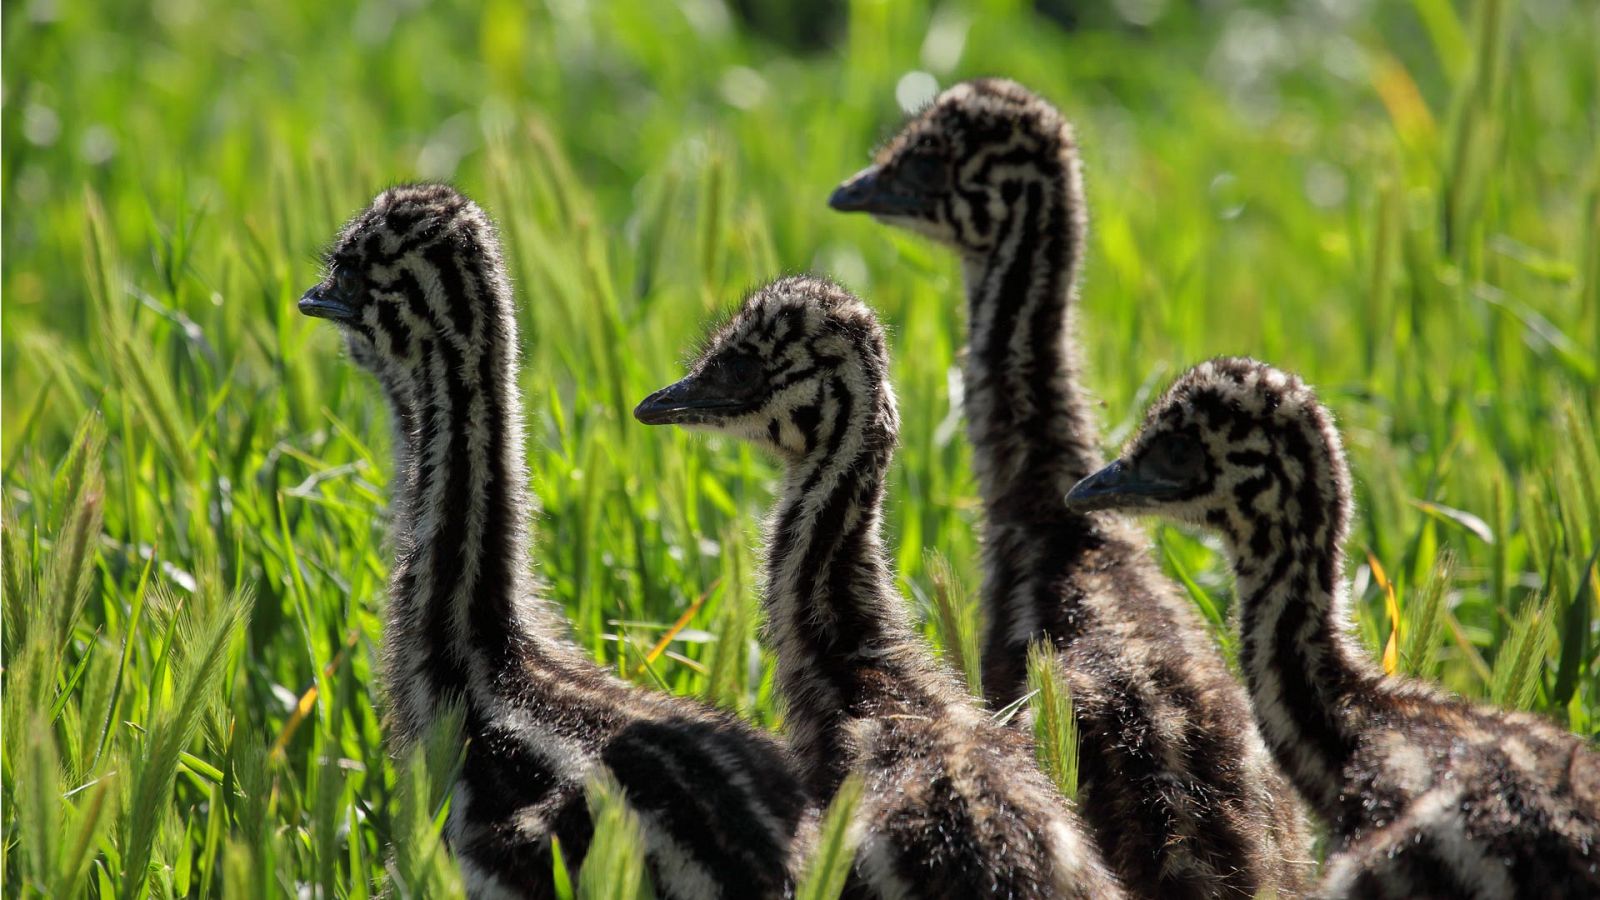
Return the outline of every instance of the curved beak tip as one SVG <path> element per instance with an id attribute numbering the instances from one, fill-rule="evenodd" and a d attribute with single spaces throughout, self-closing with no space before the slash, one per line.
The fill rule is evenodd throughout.
<path id="1" fill-rule="evenodd" d="M 842 184 L 831 193 L 828 199 L 828 206 L 836 211 L 853 211 L 857 209 L 854 203 L 854 193 L 850 184 Z"/>
<path id="2" fill-rule="evenodd" d="M 657 424 L 653 417 L 657 411 L 655 407 L 655 394 L 652 394 L 639 402 L 634 408 L 632 414 L 637 421 L 643 424 Z"/>
<path id="3" fill-rule="evenodd" d="M 1064 501 L 1069 508 L 1081 511 L 1089 511 L 1116 506 L 1129 492 L 1128 469 L 1120 459 L 1081 480 L 1066 493 Z"/>
<path id="4" fill-rule="evenodd" d="M 651 393 L 637 404 L 633 410 L 633 416 L 639 422 L 646 425 L 655 425 L 674 424 L 676 420 L 675 414 L 683 412 L 685 407 L 681 399 L 674 390 L 679 384 L 675 384 Z"/>
<path id="5" fill-rule="evenodd" d="M 828 204 L 833 210 L 845 212 L 871 211 L 873 207 L 872 201 L 876 193 L 878 170 L 875 165 L 858 173 L 836 187 L 828 199 Z"/>

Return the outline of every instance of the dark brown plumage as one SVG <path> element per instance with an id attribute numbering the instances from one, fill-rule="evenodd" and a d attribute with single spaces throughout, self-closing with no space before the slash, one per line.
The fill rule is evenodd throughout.
<path id="1" fill-rule="evenodd" d="M 376 375 L 392 408 L 396 438 L 394 565 L 384 638 L 385 678 L 391 747 L 399 752 L 429 728 L 447 702 L 465 705 L 466 759 L 454 790 L 447 835 L 473 896 L 553 897 L 551 837 L 560 837 L 566 862 L 576 872 L 593 834 L 584 794 L 586 780 L 603 770 L 611 772 L 642 819 L 646 853 L 659 893 L 680 898 L 780 897 L 792 890 L 793 871 L 816 816 L 783 748 L 768 735 L 693 701 L 641 690 L 607 674 L 570 640 L 565 620 L 546 602 L 530 572 L 516 318 L 495 229 L 477 205 L 445 185 L 413 185 L 386 190 L 344 228 L 329 255 L 327 276 L 300 301 L 300 311 L 338 323 L 354 359 Z"/>
<path id="2" fill-rule="evenodd" d="M 1350 625 L 1341 570 L 1351 508 L 1350 478 L 1336 428 L 1310 388 L 1293 376 L 1248 359 L 1218 359 L 1191 369 L 1157 402 L 1119 460 L 1075 486 L 1068 499 L 1078 509 L 1116 508 L 1154 513 L 1220 533 L 1235 570 L 1239 600 L 1240 658 L 1262 734 L 1295 785 L 1334 833 L 1320 894 L 1339 898 L 1593 898 L 1600 894 L 1600 757 L 1578 738 L 1538 717 L 1469 704 L 1416 681 L 1386 677 L 1345 632 Z"/>
<path id="3" fill-rule="evenodd" d="M 831 282 L 786 277 L 750 295 L 734 319 L 715 333 L 688 377 L 644 400 L 634 414 L 644 422 L 688 425 L 738 436 L 778 455 L 786 465 L 780 500 L 770 520 L 764 603 L 792 745 L 818 795 L 830 796 L 849 772 L 863 775 L 866 790 L 856 820 L 863 837 L 856 861 L 854 895 L 893 898 L 1112 898 L 1121 894 L 1062 797 L 1039 771 L 1025 735 L 993 724 L 911 629 L 880 543 L 881 503 L 899 426 L 881 328 L 867 306 Z"/>
<path id="4" fill-rule="evenodd" d="M 1078 380 L 1080 364 L 1072 333 L 1073 305 L 1087 228 L 1076 138 L 1054 107 L 1013 82 L 988 79 L 956 84 L 915 117 L 877 154 L 875 164 L 840 186 L 830 201 L 836 209 L 863 211 L 951 246 L 960 254 L 966 285 L 969 334 L 965 359 L 965 409 L 985 514 L 983 604 L 989 621 L 983 663 L 985 692 L 995 706 L 1010 703 L 1023 691 L 1026 648 L 1037 639 L 1052 642 L 1068 676 L 1081 733 L 1080 804 L 1109 862 L 1132 892 L 1151 897 L 1250 897 L 1261 892 L 1298 893 L 1312 864 L 1299 806 L 1266 753 L 1251 720 L 1246 698 L 1191 605 L 1150 561 L 1142 536 L 1114 515 L 1071 513 L 1060 504 L 1060 493 L 1101 464 L 1094 415 Z"/>

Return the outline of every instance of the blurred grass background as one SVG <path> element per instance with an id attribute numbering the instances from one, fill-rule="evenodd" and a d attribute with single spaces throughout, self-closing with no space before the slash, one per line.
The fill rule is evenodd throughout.
<path id="1" fill-rule="evenodd" d="M 522 305 L 532 473 L 543 505 L 537 559 L 587 648 L 638 682 L 707 698 L 775 726 L 769 661 L 753 651 L 756 522 L 771 497 L 773 465 L 737 445 L 637 427 L 627 412 L 649 390 L 671 380 L 706 317 L 777 272 L 830 272 L 873 303 L 892 327 L 905 432 L 887 515 L 908 600 L 925 612 L 976 585 L 975 489 L 953 401 L 962 307 L 956 262 L 942 250 L 824 207 L 828 191 L 935 88 L 982 73 L 1015 77 L 1054 100 L 1079 126 L 1093 207 L 1081 336 L 1112 447 L 1164 382 L 1204 355 L 1247 352 L 1304 374 L 1342 418 L 1361 503 L 1351 560 L 1362 637 L 1392 670 L 1435 676 L 1462 693 L 1544 711 L 1589 737 L 1600 731 L 1595 557 L 1600 541 L 1600 56 L 1600 8 L 1580 0 L 1372 0 L 1025 2 L 614 0 L 225 4 L 10 0 L 3 6 L 3 381 L 4 593 L 4 895 L 367 897 L 386 881 L 403 897 L 449 891 L 453 874 L 437 852 L 439 778 L 451 754 L 398 766 L 381 751 L 374 672 L 384 582 L 388 423 L 376 385 L 345 362 L 332 329 L 296 314 L 293 301 L 318 277 L 315 251 L 384 184 L 444 177 L 479 199 L 501 224 Z M 1220 631 L 1231 599 L 1224 564 L 1207 543 L 1159 528 L 1157 550 Z M 960 646 L 971 614 L 927 615 L 929 634 Z M 690 609 L 664 654 L 646 650 Z"/>

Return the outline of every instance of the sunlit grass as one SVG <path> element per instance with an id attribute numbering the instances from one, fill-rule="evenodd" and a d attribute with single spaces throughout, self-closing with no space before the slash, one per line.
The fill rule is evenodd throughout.
<path id="1" fill-rule="evenodd" d="M 400 763 L 383 750 L 375 673 L 387 555 L 388 421 L 375 385 L 346 362 L 330 329 L 296 314 L 293 300 L 318 276 L 314 253 L 380 187 L 405 178 L 450 177 L 500 222 L 523 310 L 530 467 L 542 505 L 536 558 L 585 647 L 625 676 L 780 724 L 768 657 L 755 666 L 758 517 L 770 501 L 774 467 L 739 445 L 635 426 L 628 409 L 673 377 L 706 318 L 776 272 L 819 268 L 866 296 L 891 327 L 904 436 L 886 511 L 905 594 L 970 677 L 977 647 L 966 586 L 977 586 L 977 501 L 950 378 L 963 332 L 957 263 L 940 249 L 824 207 L 827 194 L 895 124 L 902 76 L 1012 75 L 1053 98 L 1079 126 L 1094 209 L 1080 335 L 1110 444 L 1126 436 L 1154 390 L 1199 357 L 1247 352 L 1304 374 L 1339 416 L 1357 477 L 1359 511 L 1351 557 L 1360 635 L 1377 658 L 1393 643 L 1396 671 L 1434 676 L 1459 692 L 1545 712 L 1587 737 L 1600 732 L 1595 610 L 1600 598 L 1600 162 L 1595 141 L 1597 13 L 1580 5 L 1414 0 L 1340 20 L 1333 4 L 1269 4 L 1265 11 L 1170 2 L 1147 30 L 1103 21 L 1069 34 L 1009 0 L 943 4 L 871 0 L 847 3 L 837 50 L 795 55 L 749 33 L 716 2 L 338 4 L 8 4 L 5 8 L 0 462 L 4 489 L 3 879 L 5 895 L 433 896 L 457 884 L 437 841 L 454 757 L 448 737 Z M 1220 634 L 1231 604 L 1225 566 L 1207 542 L 1160 527 L 1157 551 Z M 594 795 L 611 859 L 631 860 L 630 818 L 601 785 Z M 806 895 L 829 896 L 838 860 L 817 862 Z M 697 602 L 699 607 L 654 659 L 650 649 Z M 629 891 L 623 876 L 582 890 Z"/>

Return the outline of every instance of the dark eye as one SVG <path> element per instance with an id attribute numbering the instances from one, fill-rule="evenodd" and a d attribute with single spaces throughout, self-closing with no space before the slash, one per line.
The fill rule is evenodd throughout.
<path id="1" fill-rule="evenodd" d="M 340 294 L 348 301 L 357 300 L 361 292 L 363 284 L 363 280 L 360 274 L 352 268 L 342 267 L 335 274 L 335 285 Z"/>
<path id="2" fill-rule="evenodd" d="M 1183 434 L 1173 434 L 1166 436 L 1150 445 L 1139 461 L 1139 467 L 1144 473 L 1170 481 L 1187 481 L 1200 475 L 1203 471 L 1205 455 L 1203 447 L 1194 437 Z"/>
<path id="3" fill-rule="evenodd" d="M 898 168 L 899 178 L 906 186 L 924 192 L 932 192 L 941 190 L 947 185 L 947 168 L 943 159 L 931 153 L 917 152 L 903 159 Z"/>
<path id="4" fill-rule="evenodd" d="M 762 373 L 762 366 L 754 357 L 742 354 L 725 357 L 719 364 L 720 376 L 731 386 L 748 386 L 758 381 Z"/>

